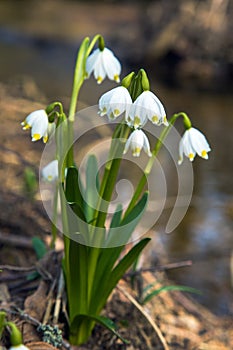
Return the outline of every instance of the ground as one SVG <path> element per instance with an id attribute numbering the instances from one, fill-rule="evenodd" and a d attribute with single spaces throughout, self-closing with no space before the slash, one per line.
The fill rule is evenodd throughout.
<path id="1" fill-rule="evenodd" d="M 8 319 L 14 319 L 22 330 L 25 344 L 32 350 L 56 349 L 47 343 L 43 343 L 41 333 L 37 331 L 37 326 L 46 320 L 51 324 L 57 324 L 63 333 L 63 349 L 97 350 L 102 349 L 130 350 L 159 349 L 175 349 L 224 350 L 233 348 L 233 335 L 232 320 L 215 316 L 209 311 L 195 302 L 189 295 L 179 292 L 163 292 L 144 305 L 139 304 L 139 285 L 144 287 L 152 283 L 156 283 L 156 287 L 173 283 L 167 279 L 165 272 L 155 268 L 155 272 L 141 272 L 139 282 L 132 288 L 129 277 L 125 276 L 113 292 L 110 299 L 103 313 L 117 323 L 120 335 L 129 340 L 129 344 L 123 344 L 121 340 L 100 326 L 96 326 L 88 343 L 79 347 L 71 347 L 66 337 L 65 306 L 64 295 L 61 296 L 63 304 L 60 314 L 54 314 L 54 303 L 59 300 L 58 289 L 62 251 L 62 240 L 55 251 L 49 252 L 42 260 L 38 261 L 32 243 L 32 237 L 38 237 L 48 244 L 50 237 L 50 224 L 42 205 L 37 187 L 29 191 L 25 184 L 25 168 L 33 170 L 37 174 L 40 157 L 43 147 L 42 143 L 31 144 L 29 135 L 21 130 L 20 123 L 29 112 L 44 107 L 45 99 L 32 80 L 24 79 L 13 85 L 0 85 L 0 116 L 1 120 L 0 137 L 1 142 L 0 199 L 0 240 L 1 250 L 0 261 L 2 272 L 0 276 L 0 309 L 6 310 Z M 6 332 L 1 344 L 3 348 L 9 346 L 9 338 Z M 41 277 L 34 280 L 28 280 L 27 276 L 36 271 Z"/>

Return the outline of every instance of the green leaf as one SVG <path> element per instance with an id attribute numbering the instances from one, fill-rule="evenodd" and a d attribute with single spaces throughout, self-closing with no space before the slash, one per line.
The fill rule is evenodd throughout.
<path id="1" fill-rule="evenodd" d="M 38 260 L 42 258 L 46 253 L 47 252 L 47 248 L 45 244 L 41 239 L 37 237 L 33 237 L 32 240 L 33 249 L 34 249 Z"/>
<path id="2" fill-rule="evenodd" d="M 148 198 L 148 192 L 145 192 L 142 197 L 139 201 L 131 211 L 121 222 L 117 222 L 118 217 L 114 217 L 114 226 L 113 226 L 109 229 L 108 236 L 105 246 L 108 247 L 121 246 L 125 245 L 128 241 L 132 233 L 139 222 L 140 221 L 147 204 Z"/>
<path id="3" fill-rule="evenodd" d="M 94 305 L 97 309 L 97 312 L 99 312 L 105 304 L 107 299 L 109 295 L 120 279 L 128 269 L 138 257 L 144 248 L 149 242 L 151 238 L 144 238 L 131 249 L 121 260 L 111 272 L 111 274 L 104 279 L 102 279 L 101 292 L 102 290 L 102 292 L 96 295 L 95 298 L 93 296 L 93 301 Z"/>
<path id="4" fill-rule="evenodd" d="M 67 201 L 69 202 L 76 203 L 81 207 L 79 208 L 83 208 L 83 200 L 82 193 L 84 192 L 82 187 L 81 178 L 80 180 L 78 169 L 75 167 L 69 167 L 67 171 L 66 182 L 65 192 Z"/>
<path id="5" fill-rule="evenodd" d="M 86 175 L 86 189 L 84 193 L 85 193 L 85 215 L 87 219 L 87 223 L 93 220 L 93 218 L 96 206 L 97 200 L 98 199 L 97 195 L 99 191 L 98 165 L 96 155 L 90 155 L 88 158 L 87 162 Z"/>
<path id="6" fill-rule="evenodd" d="M 121 336 L 117 331 L 117 328 L 115 323 L 110 319 L 106 317 L 101 316 L 89 315 L 83 314 L 81 314 L 76 316 L 71 324 L 70 329 L 71 334 L 77 334 L 80 328 L 81 323 L 85 320 L 87 319 L 93 321 L 96 323 L 100 324 L 106 328 L 110 331 L 120 339 L 126 344 L 129 344 L 129 341 L 128 341 Z"/>
<path id="7" fill-rule="evenodd" d="M 32 281 L 38 278 L 39 276 L 40 278 L 40 274 L 36 271 L 34 271 L 28 275 L 26 279 L 28 280 L 26 281 Z"/>
<path id="8" fill-rule="evenodd" d="M 26 167 L 24 171 L 24 188 L 27 195 L 29 195 L 29 197 L 33 198 L 38 188 L 38 182 L 37 177 L 35 171 L 32 167 Z"/>
<path id="9" fill-rule="evenodd" d="M 86 222 L 86 219 L 83 208 L 84 204 L 82 193 L 84 193 L 79 175 L 78 169 L 75 167 L 69 167 L 67 173 L 66 180 L 66 184 L 65 191 L 66 199 L 75 214 L 76 214 L 77 218 L 75 218 L 72 216 L 69 217 L 69 223 L 72 228 L 77 226 L 77 231 L 78 231 L 82 232 L 80 226 L 84 225 L 83 224 L 82 221 Z"/>
<path id="10" fill-rule="evenodd" d="M 37 237 L 33 237 L 32 240 L 33 249 L 34 249 L 38 260 L 42 259 L 47 252 L 47 248 L 45 244 L 41 239 Z M 30 281 L 37 279 L 41 275 L 36 271 L 34 271 L 27 276 L 27 280 Z"/>
<path id="11" fill-rule="evenodd" d="M 121 226 L 125 225 L 135 220 L 135 219 L 139 219 L 137 220 L 137 224 L 139 220 L 140 220 L 146 205 L 148 200 L 148 192 L 145 192 L 142 197 L 139 201 L 129 213 L 126 217 L 125 216 L 121 223 Z"/>
<path id="12" fill-rule="evenodd" d="M 95 295 L 98 294 L 98 290 L 102 289 L 104 284 L 110 277 L 112 273 L 112 269 L 129 239 L 133 231 L 140 220 L 146 205 L 148 197 L 148 193 L 145 193 L 137 204 L 127 218 L 126 218 L 120 223 L 120 219 L 122 215 L 122 210 L 121 206 L 118 206 L 113 216 L 107 238 L 105 246 L 106 248 L 101 251 L 96 269 L 94 288 L 92 292 L 93 298 L 93 304 L 90 306 L 92 311 L 92 307 L 96 308 Z M 128 226 L 121 227 L 122 222 Z M 132 263 L 138 258 L 136 257 Z M 134 221 L 129 222 L 134 218 Z M 110 288 L 114 288 L 114 284 L 113 286 Z"/>
<path id="13" fill-rule="evenodd" d="M 155 296 L 162 292 L 167 291 L 180 291 L 193 293 L 198 294 L 202 294 L 200 290 L 191 287 L 179 285 L 168 285 L 170 286 L 165 286 L 155 290 L 150 293 L 143 299 L 142 303 L 144 304 L 149 301 Z"/>
<path id="14" fill-rule="evenodd" d="M 76 314 L 83 313 L 87 313 L 87 287 L 88 265 L 88 247 L 77 242 L 73 240 L 70 241 L 69 262 L 70 269 L 69 271 L 70 277 L 69 275 L 70 280 L 69 293 L 70 293 L 69 298 L 69 314 L 71 321 Z"/>
<path id="15" fill-rule="evenodd" d="M 123 204 L 118 204 L 115 212 L 112 218 L 110 226 L 111 228 L 118 227 L 120 224 L 123 210 L 122 205 Z"/>

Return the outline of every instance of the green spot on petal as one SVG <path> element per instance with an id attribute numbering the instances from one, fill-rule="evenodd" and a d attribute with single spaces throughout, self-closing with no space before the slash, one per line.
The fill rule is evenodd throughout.
<path id="1" fill-rule="evenodd" d="M 151 119 L 153 123 L 158 123 L 159 119 L 157 116 L 152 116 L 152 118 Z"/>
<path id="2" fill-rule="evenodd" d="M 120 113 L 119 109 L 114 109 L 113 113 L 114 113 L 115 116 L 118 116 Z"/>
<path id="3" fill-rule="evenodd" d="M 134 126 L 139 126 L 141 123 L 141 121 L 139 117 L 137 116 L 135 116 L 134 119 Z"/>

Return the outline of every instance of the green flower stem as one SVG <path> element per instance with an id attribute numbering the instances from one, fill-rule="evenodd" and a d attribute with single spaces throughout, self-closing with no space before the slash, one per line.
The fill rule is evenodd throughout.
<path id="1" fill-rule="evenodd" d="M 73 144 L 73 140 L 74 136 L 73 131 L 73 124 L 75 119 L 75 115 L 76 111 L 79 92 L 82 85 L 85 79 L 86 75 L 85 67 L 87 58 L 92 50 L 95 44 L 102 36 L 98 34 L 93 39 L 90 44 L 90 39 L 87 37 L 84 39 L 80 47 L 77 57 L 74 73 L 73 87 L 71 97 L 68 119 L 68 128 L 69 150 L 67 156 L 67 167 L 74 166 Z"/>
<path id="2" fill-rule="evenodd" d="M 96 209 L 93 217 L 97 219 L 98 221 L 98 217 L 100 210 L 101 205 L 102 207 L 102 199 L 107 185 L 108 177 L 109 179 L 109 174 L 111 170 L 112 162 L 117 151 L 116 139 L 120 138 L 121 133 L 124 128 L 125 123 L 122 123 L 117 125 L 112 136 L 112 141 L 109 153 L 108 159 L 106 164 L 105 169 L 101 183 L 98 200 L 96 207 Z M 94 222 L 95 226 L 100 226 L 95 222 Z"/>
<path id="3" fill-rule="evenodd" d="M 69 231 L 69 225 L 66 210 L 66 200 L 63 189 L 65 167 L 70 167 L 74 165 L 73 143 L 74 135 L 73 125 L 75 120 L 75 115 L 77 107 L 78 95 L 86 76 L 85 66 L 86 64 L 86 60 L 93 48 L 96 42 L 100 39 L 101 35 L 96 35 L 90 43 L 90 39 L 87 37 L 83 40 L 78 53 L 75 67 L 73 85 L 67 122 L 67 135 L 65 130 L 63 135 L 63 139 L 67 140 L 69 150 L 66 157 L 66 161 L 62 164 L 59 165 L 59 169 L 62 169 L 59 176 L 60 182 L 60 188 L 59 186 L 60 193 L 63 228 L 65 233 L 64 238 L 64 269 L 66 281 L 69 309 L 69 315 L 71 320 L 78 314 L 87 311 L 86 299 L 87 277 L 87 272 L 80 270 L 83 266 L 80 260 L 83 258 L 84 250 L 87 249 L 76 242 L 71 240 L 67 235 Z M 77 275 L 76 267 L 77 256 L 80 269 Z M 63 157 L 61 148 L 60 156 L 59 158 L 61 163 Z M 80 334 L 84 332 L 85 333 L 84 329 Z M 73 339 L 75 344 L 75 339 Z"/>
<path id="4" fill-rule="evenodd" d="M 119 125 L 119 127 L 113 135 L 111 148 L 109 154 L 109 160 L 106 165 L 100 189 L 99 197 L 99 201 L 97 205 L 97 216 L 95 226 L 100 227 L 104 227 L 105 220 L 107 215 L 107 207 L 110 200 L 111 200 L 112 194 L 117 176 L 123 153 L 126 140 L 130 132 L 130 128 L 124 123 Z"/>
<path id="5" fill-rule="evenodd" d="M 137 202 L 140 196 L 141 195 L 147 180 L 147 178 L 150 173 L 154 163 L 155 159 L 163 144 L 163 142 L 169 133 L 176 120 L 180 117 L 183 117 L 184 121 L 184 122 L 192 124 L 191 123 L 188 117 L 185 112 L 179 112 L 181 113 L 174 114 L 170 120 L 168 126 L 163 129 L 157 142 L 152 152 L 152 156 L 149 160 L 145 168 L 144 173 L 141 178 L 136 189 L 134 194 L 124 215 L 124 218 L 126 218 Z"/>
<path id="6" fill-rule="evenodd" d="M 104 228 L 105 221 L 106 219 L 108 206 L 111 199 L 117 177 L 122 158 L 125 142 L 131 129 L 124 123 L 122 123 L 116 128 L 114 133 L 112 137 L 112 142 L 109 154 L 109 160 L 106 165 L 100 190 L 99 197 L 99 201 L 97 205 L 96 214 L 97 214 L 93 236 L 94 240 L 98 241 L 98 228 Z M 88 299 L 90 303 L 91 298 L 97 261 L 102 248 L 94 248 L 91 248 L 89 262 L 88 285 Z M 119 142 L 116 143 L 116 137 Z"/>
<path id="7" fill-rule="evenodd" d="M 73 145 L 74 134 L 73 129 L 73 123 L 74 123 L 77 104 L 78 96 L 79 92 L 85 78 L 85 67 L 87 55 L 90 40 L 87 36 L 83 41 L 78 52 L 75 68 L 74 73 L 73 87 L 72 91 L 70 104 L 68 118 L 68 131 L 69 149 L 66 160 L 67 162 L 67 167 L 73 166 L 74 164 Z"/>
<path id="8" fill-rule="evenodd" d="M 57 223 L 58 201 L 58 194 L 59 190 L 57 182 L 56 185 L 54 197 L 53 209 L 52 224 L 52 231 L 51 229 L 52 239 L 50 244 L 50 248 L 53 249 L 55 248 L 55 244 L 57 236 L 57 228 L 56 223 Z"/>
<path id="9" fill-rule="evenodd" d="M 94 47 L 94 46 L 98 40 L 103 42 L 101 43 L 104 44 L 104 39 L 100 34 L 96 34 L 98 35 L 95 35 L 90 44 L 87 51 L 86 58 L 90 55 L 91 52 Z"/>

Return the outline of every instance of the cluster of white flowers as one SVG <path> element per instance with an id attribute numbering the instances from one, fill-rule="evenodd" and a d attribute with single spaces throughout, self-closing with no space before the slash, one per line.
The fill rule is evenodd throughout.
<path id="1" fill-rule="evenodd" d="M 133 156 L 139 157 L 142 149 L 150 156 L 152 155 L 148 138 L 142 129 L 145 124 L 149 121 L 158 126 L 162 124 L 167 127 L 169 124 L 166 118 L 166 113 L 163 105 L 156 95 L 148 90 L 143 91 L 133 102 L 127 87 L 119 86 L 102 95 L 99 101 L 99 112 L 100 116 L 108 115 L 109 120 L 114 120 L 125 112 L 125 122 L 133 130 L 126 143 L 124 153 L 131 149 Z M 111 80 L 120 81 L 121 65 L 117 58 L 114 55 L 112 51 L 105 47 L 101 51 L 98 47 L 87 59 L 86 64 L 86 74 L 87 78 L 93 72 L 98 84 L 102 82 L 106 76 Z M 185 132 L 179 144 L 179 164 L 183 163 L 183 154 L 193 161 L 197 153 L 203 159 L 208 159 L 208 153 L 211 149 L 204 135 L 197 129 L 190 127 Z M 29 114 L 21 124 L 24 130 L 31 129 L 32 142 L 42 139 L 46 143 L 55 129 L 55 123 L 49 123 L 48 116 L 45 110 L 38 110 Z M 58 163 L 56 159 L 44 168 L 42 174 L 43 178 L 52 181 L 58 178 Z"/>
<path id="2" fill-rule="evenodd" d="M 151 154 L 149 142 L 145 133 L 141 130 L 148 120 L 158 126 L 162 124 L 165 126 L 169 125 L 166 117 L 166 113 L 163 105 L 156 95 L 148 90 L 141 93 L 133 103 L 133 101 L 127 88 L 123 86 L 119 86 L 109 91 L 102 95 L 99 101 L 99 112 L 100 116 L 108 115 L 109 120 L 114 120 L 125 112 L 125 120 L 128 126 L 132 128 L 133 130 L 126 143 L 124 153 L 125 153 L 131 148 L 133 156 L 139 157 L 142 147 L 149 157 Z M 115 57 L 110 50 L 105 48 L 102 52 L 98 49 L 93 52 L 87 60 L 86 68 L 89 76 L 93 70 L 98 83 L 104 79 L 106 75 L 113 80 L 119 81 L 119 76 L 121 69 L 119 61 Z M 208 153 L 211 149 L 204 135 L 197 129 L 190 127 L 185 132 L 180 142 L 179 149 L 179 159 L 178 164 L 182 163 L 184 153 L 192 162 L 196 154 L 205 159 L 208 159 Z"/>
<path id="3" fill-rule="evenodd" d="M 157 126 L 163 124 L 166 126 L 168 125 L 165 110 L 161 102 L 155 94 L 148 90 L 141 93 L 134 102 L 133 102 L 128 90 L 125 86 L 120 86 L 109 91 L 102 95 L 99 101 L 99 114 L 102 116 L 107 115 L 110 120 L 114 120 L 123 113 L 125 113 L 125 120 L 128 126 L 132 128 L 133 131 L 126 143 L 125 150 L 125 154 L 130 147 L 134 156 L 139 156 L 142 148 L 150 156 L 152 155 L 150 149 L 148 138 L 141 129 L 146 123 L 148 120 Z"/>

